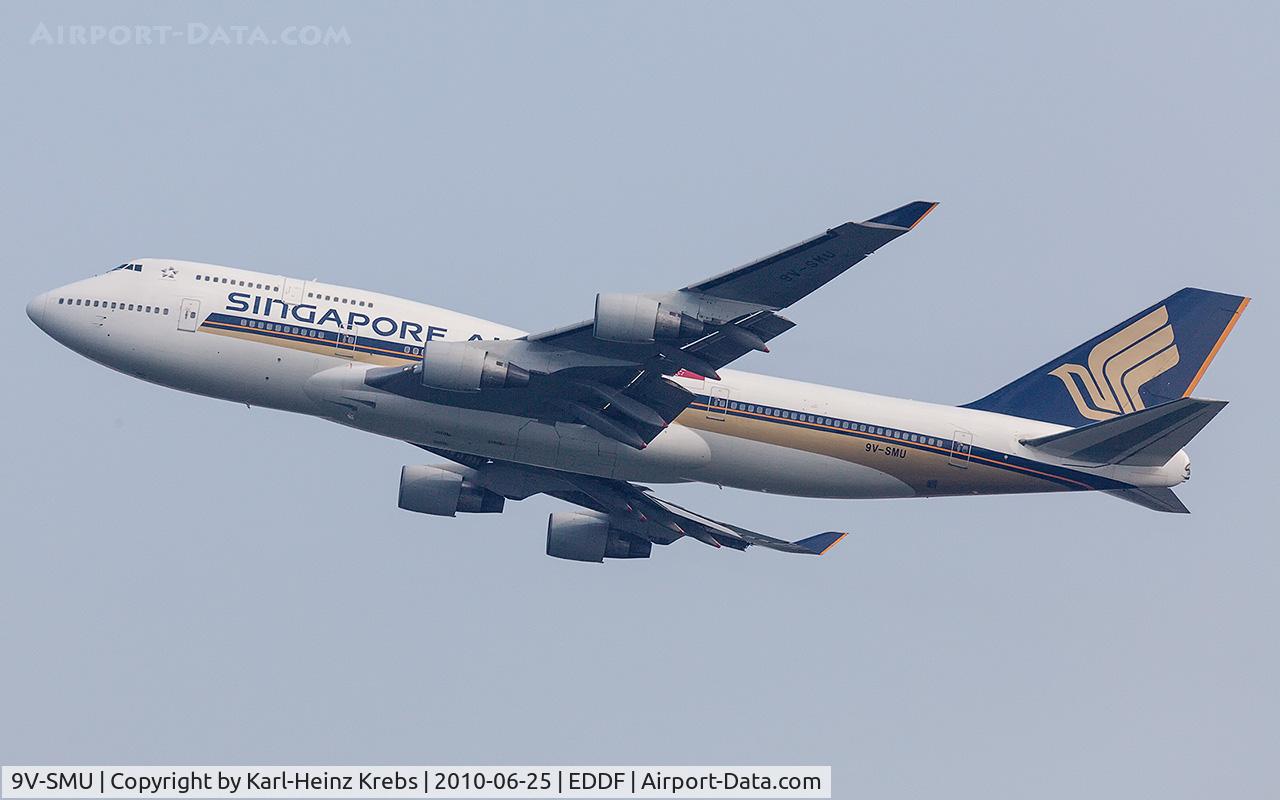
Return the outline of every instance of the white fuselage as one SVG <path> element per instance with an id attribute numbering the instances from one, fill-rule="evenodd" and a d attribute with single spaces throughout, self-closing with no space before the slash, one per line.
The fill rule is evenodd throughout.
<path id="1" fill-rule="evenodd" d="M 370 388 L 363 383 L 364 372 L 375 367 L 416 363 L 426 340 L 515 339 L 524 333 L 489 321 L 379 293 L 213 265 L 148 258 L 38 296 L 28 306 L 28 314 L 48 334 L 77 353 L 127 374 L 187 392 L 327 418 L 359 429 L 424 446 L 557 469 L 644 482 L 696 481 L 790 495 L 849 498 L 927 496 L 1169 486 L 1185 481 L 1189 464 L 1184 453 L 1160 468 L 1074 466 L 1032 454 L 1018 440 L 1063 430 L 1062 426 L 975 410 L 897 399 L 725 369 L 719 382 L 686 375 L 674 378 L 698 399 L 644 450 L 634 450 L 585 427 L 429 403 Z"/>

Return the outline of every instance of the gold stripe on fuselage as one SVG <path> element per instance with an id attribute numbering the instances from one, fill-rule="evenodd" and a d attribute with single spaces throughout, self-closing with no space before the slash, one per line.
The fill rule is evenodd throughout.
<path id="1" fill-rule="evenodd" d="M 958 458 L 965 466 L 955 466 L 950 449 L 915 442 L 908 444 L 894 438 L 813 423 L 796 424 L 782 421 L 768 415 L 737 411 L 721 416 L 718 409 L 708 411 L 706 405 L 694 405 L 680 415 L 675 422 L 690 428 L 827 456 L 874 469 L 900 480 L 922 497 L 995 492 L 999 493 L 1044 492 L 1072 488 L 1045 473 L 998 463 L 980 456 Z"/>

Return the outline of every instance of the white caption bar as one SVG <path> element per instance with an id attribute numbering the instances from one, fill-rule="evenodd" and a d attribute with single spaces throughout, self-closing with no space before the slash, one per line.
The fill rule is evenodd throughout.
<path id="1" fill-rule="evenodd" d="M 132 767 L 114 766 L 15 766 L 0 768 L 0 798 L 24 799 L 169 798 L 180 800 L 199 798 L 586 798 L 749 798 L 760 797 L 831 798 L 831 766 L 782 767 L 778 766 L 553 767 L 435 766 L 277 766 L 265 767 L 199 766 Z"/>

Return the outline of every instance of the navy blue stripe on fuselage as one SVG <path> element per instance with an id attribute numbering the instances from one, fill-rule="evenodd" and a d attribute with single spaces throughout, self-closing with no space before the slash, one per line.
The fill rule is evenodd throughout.
<path id="1" fill-rule="evenodd" d="M 963 460 L 980 465 L 999 468 L 1051 481 L 1070 489 L 1114 490 L 1132 488 L 1129 484 L 961 442 L 961 450 L 956 450 L 956 441 L 891 427 L 739 401 L 730 401 L 727 407 L 721 399 L 713 406 L 709 395 L 698 395 L 690 407 L 709 413 L 791 426 L 825 433 L 885 442 L 889 445 Z"/>
<path id="2" fill-rule="evenodd" d="M 414 361 L 422 357 L 421 345 L 408 345 L 403 343 L 312 327 L 255 319 L 250 317 L 213 313 L 201 325 L 214 330 L 223 330 L 254 335 L 283 342 L 291 342 L 333 347 L 335 351 L 342 350 Z"/>

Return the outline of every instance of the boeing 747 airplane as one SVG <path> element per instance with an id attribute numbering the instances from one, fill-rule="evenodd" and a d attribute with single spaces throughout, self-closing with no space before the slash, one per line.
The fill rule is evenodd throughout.
<path id="1" fill-rule="evenodd" d="M 1191 396 L 1249 298 L 1187 287 L 981 399 L 955 408 L 724 369 L 747 352 L 760 351 L 794 324 L 779 314 L 918 224 L 936 204 L 915 202 L 863 222 L 849 222 L 764 259 L 676 290 L 643 294 L 599 293 L 591 319 L 534 334 L 459 313 L 375 292 L 222 266 L 166 259 L 140 259 L 34 297 L 26 308 L 35 325 L 71 350 L 123 373 L 176 389 L 242 403 L 311 415 L 415 445 L 443 461 L 401 469 L 399 507 L 430 515 L 501 512 L 505 502 L 547 493 L 583 510 L 549 515 L 547 555 L 586 562 L 649 557 L 653 547 L 688 537 L 710 546 L 742 550 L 752 545 L 793 553 L 823 554 L 846 534 L 829 531 L 791 542 L 707 517 L 663 499 L 645 484 L 695 481 L 771 493 L 824 498 L 892 498 L 1095 490 L 1163 512 L 1187 512 L 1171 488 L 1190 478 L 1190 461 L 1183 448 L 1226 404 Z"/>

